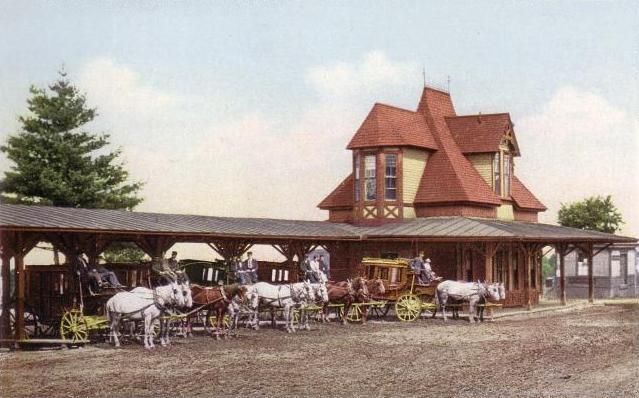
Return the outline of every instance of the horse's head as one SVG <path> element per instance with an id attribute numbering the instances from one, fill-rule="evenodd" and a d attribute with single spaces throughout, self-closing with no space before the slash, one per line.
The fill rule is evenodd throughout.
<path id="1" fill-rule="evenodd" d="M 184 301 L 184 306 L 188 308 L 192 307 L 193 306 L 193 302 L 192 291 L 190 285 L 191 284 L 187 281 L 180 284 Z"/>
<path id="2" fill-rule="evenodd" d="M 347 290 L 350 295 L 354 296 L 356 292 L 355 292 L 352 280 L 351 279 L 347 279 L 346 283 L 347 285 Z"/>
<path id="3" fill-rule="evenodd" d="M 317 284 L 315 288 L 316 300 L 323 303 L 327 303 L 329 301 L 328 294 L 328 289 L 326 285 L 327 284 L 323 282 L 318 284 Z"/>
<path id="4" fill-rule="evenodd" d="M 505 285 L 503 282 L 498 284 L 498 288 L 500 297 L 500 300 L 505 300 L 506 298 L 506 290 Z"/>
<path id="5" fill-rule="evenodd" d="M 367 299 L 371 296 L 370 295 L 366 278 L 362 277 L 359 277 L 354 280 L 353 286 L 355 290 L 357 295 L 361 296 L 366 299 Z"/>
<path id="6" fill-rule="evenodd" d="M 381 295 L 385 294 L 385 287 L 382 279 L 378 278 L 377 279 L 373 279 L 369 280 L 370 290 L 372 294 L 377 295 Z"/>
<path id="7" fill-rule="evenodd" d="M 485 292 L 484 297 L 489 300 L 492 301 L 499 301 L 500 299 L 500 295 L 499 288 L 497 283 L 493 283 L 487 284 L 485 282 L 484 286 Z"/>
<path id="8" fill-rule="evenodd" d="M 302 291 L 300 295 L 300 299 L 307 302 L 312 302 L 314 297 L 314 290 L 312 284 L 308 281 L 304 281 L 302 285 Z"/>
<path id="9" fill-rule="evenodd" d="M 235 284 L 237 285 L 237 289 L 234 295 L 236 298 L 237 296 L 241 303 L 242 302 L 245 300 L 248 294 L 248 287 L 243 285 Z"/>
<path id="10" fill-rule="evenodd" d="M 169 290 L 168 294 L 168 298 L 162 297 L 167 303 L 179 307 L 184 307 L 186 303 L 186 298 L 183 293 L 182 286 L 176 282 L 171 282 L 167 287 Z"/>

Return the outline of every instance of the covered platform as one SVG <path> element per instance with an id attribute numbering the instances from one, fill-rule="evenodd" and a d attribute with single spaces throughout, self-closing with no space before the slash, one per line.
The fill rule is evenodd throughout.
<path id="1" fill-rule="evenodd" d="M 297 262 L 316 247 L 324 247 L 331 255 L 331 270 L 333 278 L 340 279 L 358 274 L 362 257 L 411 257 L 423 249 L 433 260 L 435 271 L 449 279 L 481 279 L 506 283 L 510 297 L 507 303 L 531 307 L 537 301 L 541 284 L 541 248 L 551 246 L 560 258 L 562 303 L 566 303 L 563 256 L 577 249 L 588 259 L 589 297 L 593 301 L 593 257 L 596 253 L 594 247 L 621 242 L 637 242 L 633 238 L 544 224 L 469 217 L 427 217 L 389 223 L 379 226 L 360 226 L 344 223 L 254 218 L 241 218 L 134 212 L 115 210 L 66 208 L 1 204 L 0 209 L 0 246 L 3 314 L 1 324 L 4 337 L 9 329 L 9 311 L 12 304 L 9 287 L 10 261 L 14 260 L 16 285 L 15 302 L 16 324 L 16 340 L 24 340 L 25 284 L 25 256 L 39 242 L 49 242 L 67 257 L 85 253 L 94 265 L 99 255 L 113 242 L 133 242 L 152 258 L 160 258 L 176 243 L 205 243 L 225 259 L 240 256 L 255 244 L 271 245 L 286 258 L 286 263 L 292 272 L 297 268 Z"/>

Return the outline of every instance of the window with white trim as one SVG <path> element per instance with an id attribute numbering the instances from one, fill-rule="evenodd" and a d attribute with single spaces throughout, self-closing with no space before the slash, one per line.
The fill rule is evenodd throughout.
<path id="1" fill-rule="evenodd" d="M 359 153 L 355 158 L 354 163 L 354 197 L 357 203 L 360 199 L 361 192 L 360 179 L 360 165 L 361 161 Z"/>
<path id="2" fill-rule="evenodd" d="M 397 200 L 397 154 L 385 154 L 385 192 L 384 196 L 386 200 Z"/>
<path id="3" fill-rule="evenodd" d="M 501 152 L 494 153 L 493 164 L 494 186 L 494 191 L 497 195 L 501 195 Z"/>
<path id="4" fill-rule="evenodd" d="M 364 162 L 365 194 L 365 200 L 376 200 L 376 155 L 368 155 L 364 157 Z"/>

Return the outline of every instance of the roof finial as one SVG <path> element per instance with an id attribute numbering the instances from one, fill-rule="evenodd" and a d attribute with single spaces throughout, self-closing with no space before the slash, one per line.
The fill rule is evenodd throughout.
<path id="1" fill-rule="evenodd" d="M 447 90 L 450 95 L 450 87 L 451 79 L 449 74 L 447 77 Z"/>
<path id="2" fill-rule="evenodd" d="M 426 76 L 425 65 L 423 65 L 423 87 L 426 88 Z"/>

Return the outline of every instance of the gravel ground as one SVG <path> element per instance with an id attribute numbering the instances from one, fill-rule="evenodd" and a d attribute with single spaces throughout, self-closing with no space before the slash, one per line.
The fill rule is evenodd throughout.
<path id="1" fill-rule="evenodd" d="M 421 320 L 408 324 L 391 321 L 370 322 L 366 325 L 314 324 L 313 330 L 291 334 L 267 328 L 258 331 L 242 330 L 239 338 L 217 341 L 205 336 L 173 339 L 173 346 L 146 352 L 140 344 L 128 344 L 117 350 L 103 343 L 78 349 L 0 353 L 0 397 L 34 396 L 39 397 L 170 397 L 215 396 L 236 397 L 315 396 L 338 397 L 589 397 L 639 397 L 639 310 L 635 308 L 591 306 L 567 311 L 503 318 L 490 323 L 471 325 L 464 321 Z"/>

